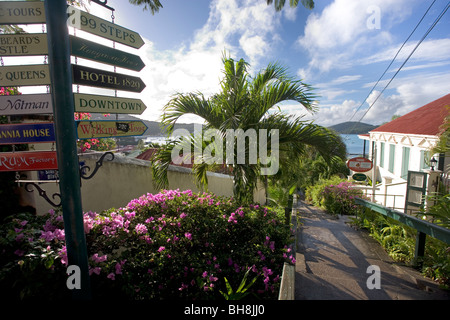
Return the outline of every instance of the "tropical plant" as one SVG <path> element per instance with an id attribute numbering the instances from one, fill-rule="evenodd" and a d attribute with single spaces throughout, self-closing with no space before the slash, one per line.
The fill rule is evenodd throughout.
<path id="1" fill-rule="evenodd" d="M 285 5 L 286 0 L 267 0 L 267 4 L 269 5 L 273 3 L 275 3 L 274 4 L 276 11 L 281 11 Z M 302 5 L 306 8 L 309 9 L 313 9 L 314 7 L 314 1 L 312 0 L 301 0 Z M 299 0 L 289 0 L 289 3 L 290 7 L 297 7 Z"/>
<path id="2" fill-rule="evenodd" d="M 208 98 L 201 93 L 178 93 L 165 105 L 161 123 L 171 135 L 178 119 L 184 115 L 193 114 L 204 120 L 204 131 L 199 134 L 194 133 L 189 136 L 172 141 L 157 152 L 152 168 L 154 178 L 159 187 L 168 186 L 167 169 L 172 160 L 172 154 L 183 150 L 183 156 L 191 160 L 194 154 L 193 171 L 199 184 L 207 187 L 207 171 L 217 160 L 222 161 L 226 159 L 224 166 L 229 167 L 234 179 L 234 197 L 241 202 L 252 201 L 253 193 L 264 169 L 282 166 L 291 161 L 296 161 L 305 151 L 307 145 L 313 146 L 329 163 L 345 157 L 345 146 L 339 143 L 338 135 L 326 128 L 304 120 L 300 117 L 290 116 L 282 112 L 278 104 L 291 100 L 300 104 L 313 113 L 316 109 L 315 97 L 310 86 L 288 75 L 287 70 L 277 63 L 269 65 L 252 78 L 248 72 L 249 64 L 242 59 L 236 61 L 224 55 L 223 60 L 224 69 L 220 92 Z M 231 132 L 254 132 L 259 142 L 259 154 L 257 154 L 255 142 L 251 139 L 240 145 L 237 136 L 227 136 Z M 205 136 L 213 132 L 214 140 L 207 144 L 213 138 Z M 261 155 L 263 147 L 267 156 Z M 268 142 L 261 145 L 261 141 Z"/>

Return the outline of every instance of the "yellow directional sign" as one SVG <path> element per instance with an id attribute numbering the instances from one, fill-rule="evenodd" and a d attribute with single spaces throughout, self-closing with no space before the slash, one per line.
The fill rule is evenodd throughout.
<path id="1" fill-rule="evenodd" d="M 19 56 L 40 55 L 44 55 L 48 54 L 47 35 L 45 34 L 37 34 L 29 33 L 27 34 L 4 34 L 0 35 L 0 56 Z"/>
<path id="2" fill-rule="evenodd" d="M 73 27 L 110 40 L 135 48 L 140 48 L 144 43 L 143 39 L 141 38 L 139 34 L 126 28 L 117 25 L 71 6 L 69 6 L 68 11 L 69 15 L 68 24 Z"/>
<path id="3" fill-rule="evenodd" d="M 0 24 L 33 24 L 46 23 L 46 19 L 44 5 L 44 1 L 0 1 Z"/>
<path id="4" fill-rule="evenodd" d="M 49 65 L 20 65 L 18 66 L 4 66 L 0 67 L 0 84 L 3 86 L 24 86 L 45 85 L 49 85 L 51 82 L 49 69 Z"/>
<path id="5" fill-rule="evenodd" d="M 126 114 L 142 114 L 146 108 L 146 105 L 139 99 L 124 98 L 107 96 L 96 95 L 88 94 L 81 94 L 75 93 L 74 98 L 75 112 L 103 113 Z"/>
<path id="6" fill-rule="evenodd" d="M 105 120 L 103 121 L 77 121 L 77 129 L 78 139 L 106 138 L 111 137 L 138 136 L 143 135 L 148 128 L 142 121 L 113 121 Z"/>

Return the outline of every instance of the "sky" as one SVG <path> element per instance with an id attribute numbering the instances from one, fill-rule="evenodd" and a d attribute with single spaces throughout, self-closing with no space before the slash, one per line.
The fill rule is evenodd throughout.
<path id="1" fill-rule="evenodd" d="M 300 5 L 296 8 L 285 7 L 280 13 L 263 0 L 161 0 L 164 7 L 154 15 L 124 0 L 108 0 L 107 4 L 114 8 L 114 22 L 140 34 L 146 43 L 139 50 L 116 44 L 117 49 L 139 55 L 147 66 L 138 73 L 117 68 L 117 71 L 138 76 L 145 82 L 146 88 L 139 94 L 119 91 L 117 96 L 139 98 L 147 105 L 146 111 L 138 117 L 159 122 L 164 105 L 177 93 L 202 92 L 206 97 L 219 92 L 223 69 L 222 60 L 224 52 L 236 60 L 243 58 L 250 64 L 250 74 L 254 75 L 270 63 L 277 62 L 286 67 L 290 75 L 313 87 L 317 97 L 318 112 L 311 114 L 298 102 L 289 101 L 279 105 L 282 111 L 295 116 L 301 116 L 323 126 L 329 126 L 351 120 L 377 125 L 390 120 L 393 115 L 402 115 L 450 93 L 450 9 L 446 12 L 419 45 L 406 63 L 405 61 L 448 4 L 446 0 L 315 0 L 315 9 L 309 10 Z M 87 7 L 90 13 L 111 21 L 111 11 L 91 2 Z M 79 88 L 79 92 L 113 95 L 110 90 Z M 83 36 L 111 45 L 110 41 L 76 31 L 76 36 Z M 199 118 L 187 115 L 179 120 L 184 123 L 201 122 Z M 423 17 L 422 21 L 393 61 L 395 55 Z M 104 70 L 111 70 L 110 66 L 101 65 Z"/>

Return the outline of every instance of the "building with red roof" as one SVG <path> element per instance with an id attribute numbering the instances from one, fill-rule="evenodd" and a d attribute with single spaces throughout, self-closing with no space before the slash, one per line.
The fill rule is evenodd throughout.
<path id="1" fill-rule="evenodd" d="M 375 172 L 371 172 L 370 176 L 376 176 L 378 193 L 382 195 L 375 200 L 385 206 L 399 209 L 404 209 L 406 193 L 406 184 L 409 171 L 418 172 L 427 172 L 431 169 L 445 171 L 450 159 L 443 154 L 430 154 L 435 146 L 444 130 L 444 125 L 448 121 L 450 113 L 450 93 L 440 98 L 414 110 L 390 122 L 384 124 L 371 131 L 366 135 L 359 135 L 360 139 L 369 140 L 370 150 L 369 158 L 373 160 Z M 438 162 L 432 169 L 430 161 L 433 157 Z"/>

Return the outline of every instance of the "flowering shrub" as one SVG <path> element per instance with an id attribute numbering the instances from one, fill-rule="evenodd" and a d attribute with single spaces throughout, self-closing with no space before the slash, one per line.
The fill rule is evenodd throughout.
<path id="1" fill-rule="evenodd" d="M 334 214 L 342 214 L 340 215 L 348 214 L 353 215 L 357 209 L 354 199 L 356 197 L 362 197 L 362 191 L 352 188 L 351 182 L 343 181 L 336 185 L 329 185 L 324 188 L 323 193 L 324 200 L 323 205 L 328 212 Z"/>
<path id="2" fill-rule="evenodd" d="M 352 188 L 352 183 L 347 180 L 342 179 L 338 177 L 333 177 L 326 180 L 321 180 L 313 186 L 309 187 L 306 191 L 306 200 L 315 206 L 324 208 L 331 214 L 346 214 L 353 215 L 358 208 L 355 204 L 354 198 L 357 197 L 364 198 L 364 196 L 360 190 Z"/>
<path id="3" fill-rule="evenodd" d="M 249 291 L 261 298 L 276 299 L 279 286 L 283 263 L 287 261 L 294 263 L 293 253 L 288 246 L 290 242 L 290 228 L 282 222 L 285 214 L 257 205 L 242 207 L 233 200 L 206 193 L 195 194 L 190 191 L 167 190 L 157 194 L 147 194 L 133 200 L 125 208 L 113 209 L 100 213 L 89 212 L 84 214 L 84 224 L 89 257 L 89 270 L 93 295 L 97 298 L 122 297 L 133 299 L 223 299 L 219 290 L 226 292 L 225 277 L 233 287 L 238 286 L 246 272 L 250 269 L 249 278 L 259 277 Z M 62 219 L 60 214 L 52 211 L 46 217 L 16 216 L 1 227 L 0 287 L 21 297 L 47 296 L 61 297 L 71 292 L 65 287 L 67 260 Z"/>

